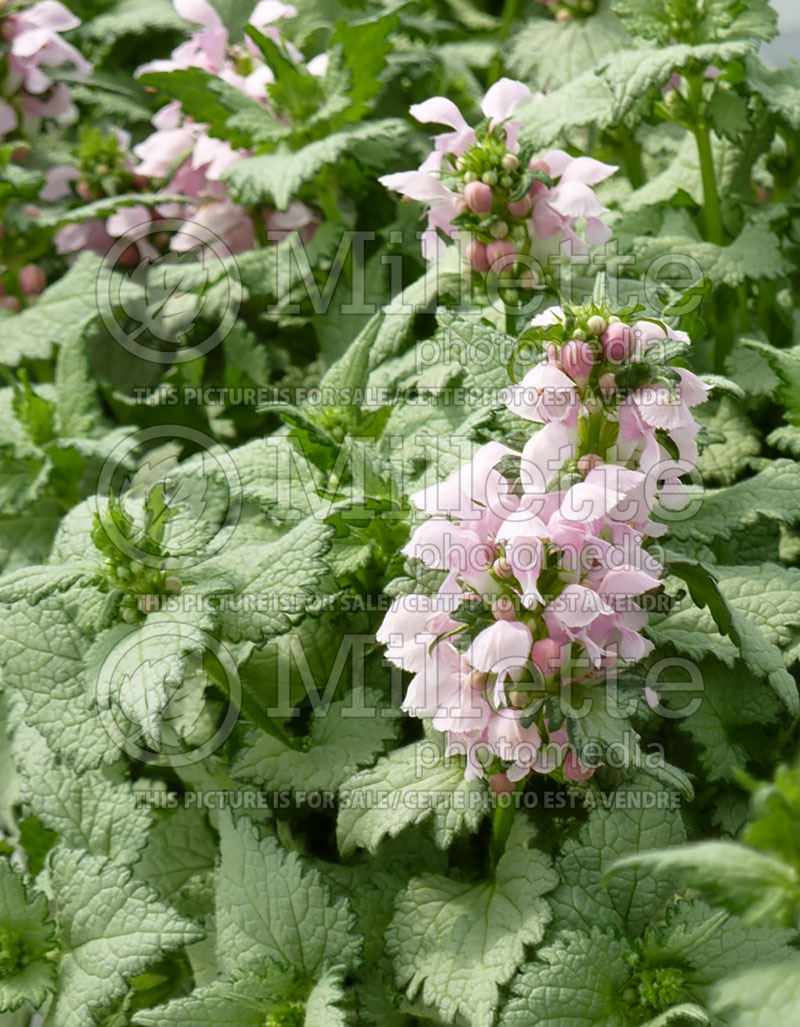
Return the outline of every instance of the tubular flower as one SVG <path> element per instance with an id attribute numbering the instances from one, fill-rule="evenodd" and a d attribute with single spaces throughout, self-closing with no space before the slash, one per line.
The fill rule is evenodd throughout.
<path id="1" fill-rule="evenodd" d="M 662 568 L 645 543 L 664 528 L 650 519 L 657 499 L 663 502 L 683 471 L 670 454 L 679 443 L 686 448 L 698 430 L 689 409 L 706 398 L 706 386 L 688 370 L 671 368 L 668 361 L 685 347 L 684 337 L 655 322 L 610 322 L 608 313 L 593 307 L 570 312 L 553 307 L 530 330 L 548 354 L 508 396 L 508 405 L 523 418 L 543 425 L 519 451 L 495 441 L 483 446 L 449 478 L 411 496 L 411 504 L 428 516 L 413 532 L 403 554 L 444 575 L 436 595 L 409 594 L 396 599 L 377 634 L 390 661 L 413 675 L 402 707 L 409 715 L 432 719 L 434 727 L 448 734 L 448 751 L 467 755 L 466 777 L 505 775 L 511 783 L 534 773 L 558 772 L 570 780 L 583 780 L 593 772 L 570 747 L 562 723 L 547 723 L 562 686 L 578 681 L 599 682 L 610 669 L 639 661 L 653 649 L 642 633 L 648 619 L 640 597 L 660 586 Z M 658 401 L 670 410 L 654 415 L 643 397 L 646 383 L 656 383 Z M 625 351 L 616 365 L 609 355 L 620 338 Z M 631 425 L 622 437 L 623 410 L 630 410 Z M 607 387 L 607 399 L 596 399 L 601 378 Z"/>
<path id="2" fill-rule="evenodd" d="M 152 208 L 138 205 L 122 208 L 109 219 L 68 226 L 57 233 L 56 244 L 61 253 L 89 248 L 104 254 L 115 240 L 141 224 L 166 218 L 193 222 L 218 236 L 233 254 L 254 248 L 262 226 L 276 240 L 297 229 L 307 242 L 318 223 L 314 213 L 300 202 L 292 202 L 286 211 L 268 210 L 258 215 L 234 202 L 222 177 L 228 169 L 252 153 L 209 134 L 209 126 L 187 116 L 177 100 L 160 109 L 151 120 L 155 131 L 130 151 L 130 139 L 116 133 L 125 152 L 124 171 L 136 183 L 161 182 L 165 193 L 188 197 L 189 203 L 161 203 Z M 227 29 L 208 0 L 173 0 L 178 14 L 201 27 L 188 40 L 177 47 L 169 59 L 152 61 L 139 67 L 137 74 L 197 67 L 217 76 L 269 110 L 267 87 L 275 78 L 255 44 L 249 39 L 242 45 L 230 46 Z M 248 22 L 285 47 L 293 60 L 302 61 L 302 55 L 282 39 L 274 23 L 297 14 L 295 8 L 273 0 L 262 0 L 254 9 Z M 70 178 L 78 178 L 78 172 L 60 167 L 52 169 L 42 199 L 55 199 L 70 194 Z M 169 249 L 182 252 L 197 246 L 197 237 L 189 230 L 170 234 Z M 310 62 L 307 69 L 316 76 L 325 74 L 324 54 Z M 154 257 L 156 250 L 144 239 L 136 244 L 142 256 Z M 256 225 L 257 217 L 263 218 L 263 226 Z"/>
<path id="3" fill-rule="evenodd" d="M 525 84 L 503 77 L 488 90 L 480 107 L 487 121 L 473 130 L 455 105 L 446 97 L 436 97 L 411 107 L 411 114 L 421 123 L 439 123 L 451 130 L 432 137 L 434 150 L 417 170 L 387 175 L 378 180 L 388 188 L 427 205 L 428 226 L 422 237 L 423 254 L 429 259 L 435 258 L 445 245 L 442 236 L 454 238 L 459 234 L 468 240 L 467 256 L 475 271 L 502 270 L 513 265 L 518 253 L 546 258 L 566 238 L 580 251 L 607 239 L 610 233 L 599 217 L 606 210 L 590 188 L 618 169 L 587 157 L 574 158 L 562 150 L 552 150 L 536 160 L 517 140 L 521 124 L 511 116 L 520 103 L 532 95 Z"/>
<path id="4" fill-rule="evenodd" d="M 81 21 L 57 0 L 42 0 L 29 8 L 0 16 L 0 38 L 8 45 L 7 68 L 0 97 L 0 140 L 18 128 L 28 135 L 42 118 L 63 119 L 73 111 L 67 86 L 61 82 L 55 83 L 46 69 L 68 65 L 73 75 L 83 78 L 91 73 L 91 65 L 76 48 L 64 40 L 60 34 L 80 25 Z"/>

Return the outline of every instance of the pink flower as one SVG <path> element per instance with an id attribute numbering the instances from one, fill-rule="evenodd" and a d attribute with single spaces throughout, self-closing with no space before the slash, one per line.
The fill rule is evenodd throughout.
<path id="1" fill-rule="evenodd" d="M 574 381 L 562 371 L 548 362 L 539 364 L 526 374 L 519 386 L 513 386 L 507 390 L 506 406 L 523 419 L 544 423 L 555 421 L 563 422 L 565 426 L 574 427 L 577 423 L 580 401 Z"/>
<path id="2" fill-rule="evenodd" d="M 0 140 L 19 125 L 19 115 L 14 104 L 6 101 L 16 99 L 16 106 L 27 119 L 60 118 L 71 110 L 70 95 L 65 83 L 56 83 L 44 69 L 66 66 L 75 77 L 87 77 L 91 71 L 91 65 L 75 47 L 63 40 L 60 34 L 80 25 L 80 20 L 57 0 L 42 0 L 31 7 L 5 15 L 0 14 L 3 39 L 9 43 L 8 70 L 3 86 L 7 100 L 0 99 Z"/>

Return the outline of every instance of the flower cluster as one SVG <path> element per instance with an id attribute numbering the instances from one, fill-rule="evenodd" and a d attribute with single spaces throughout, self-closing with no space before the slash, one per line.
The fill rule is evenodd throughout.
<path id="1" fill-rule="evenodd" d="M 403 553 L 446 575 L 436 596 L 413 594 L 397 598 L 379 630 L 378 639 L 387 646 L 388 659 L 414 675 L 402 706 L 412 716 L 432 718 L 434 727 L 448 734 L 448 752 L 467 754 L 467 777 L 486 776 L 516 782 L 533 772 L 548 773 L 560 764 L 563 775 L 576 781 L 593 773 L 568 746 L 562 716 L 553 720 L 561 685 L 601 679 L 612 667 L 644 658 L 653 646 L 641 633 L 648 618 L 637 598 L 657 587 L 663 569 L 644 543 L 665 529 L 651 519 L 655 500 L 675 495 L 695 449 L 696 426 L 690 408 L 706 399 L 707 387 L 691 372 L 668 363 L 689 341 L 658 322 L 623 320 L 593 306 L 570 312 L 552 307 L 521 340 L 542 349 L 542 358 L 507 395 L 506 404 L 522 418 L 543 424 L 519 452 L 499 442 L 489 442 L 447 479 L 410 497 L 413 504 L 429 517 L 418 526 Z"/>
<path id="2" fill-rule="evenodd" d="M 151 209 L 142 205 L 126 206 L 105 221 L 97 219 L 62 229 L 55 238 L 60 253 L 89 248 L 105 254 L 113 240 L 151 219 L 180 218 L 206 229 L 221 239 L 233 254 L 253 248 L 263 229 L 274 240 L 293 230 L 304 231 L 307 239 L 317 223 L 311 210 L 299 202 L 292 203 L 286 212 L 248 210 L 233 201 L 222 178 L 225 171 L 251 154 L 247 149 L 235 149 L 230 142 L 209 135 L 209 126 L 187 116 L 176 100 L 159 110 L 152 120 L 155 131 L 130 151 L 130 140 L 125 133 L 115 132 L 124 158 L 120 171 L 136 185 L 157 181 L 165 193 L 190 198 L 190 203 L 165 202 Z M 168 60 L 157 60 L 140 66 L 136 74 L 196 67 L 215 75 L 269 110 L 267 87 L 275 78 L 253 41 L 231 46 L 223 21 L 207 0 L 174 0 L 175 9 L 183 18 L 201 26 L 188 40 L 177 47 Z M 273 0 L 260 0 L 247 20 L 257 29 L 283 45 L 293 60 L 302 61 L 302 56 L 281 38 L 273 23 L 296 15 L 295 8 Z M 43 198 L 53 199 L 68 195 L 71 181 L 80 177 L 75 169 L 52 168 Z M 185 252 L 198 244 L 195 233 L 179 232 L 170 236 L 170 249 Z M 325 74 L 324 54 L 307 65 L 312 74 Z M 138 245 L 143 256 L 153 256 L 146 241 Z"/>
<path id="3" fill-rule="evenodd" d="M 43 118 L 62 119 L 69 116 L 72 110 L 69 92 L 64 82 L 54 82 L 47 70 L 66 65 L 74 76 L 85 77 L 91 73 L 91 66 L 77 49 L 62 38 L 61 34 L 77 27 L 81 21 L 57 0 L 43 0 L 26 9 L 4 12 L 5 0 L 0 5 L 0 30 L 5 68 L 0 76 L 0 141 L 17 129 L 29 135 Z"/>
<path id="4" fill-rule="evenodd" d="M 510 119 L 517 106 L 532 94 L 526 85 L 503 77 L 488 90 L 480 107 L 487 120 L 476 129 L 471 128 L 453 102 L 443 97 L 435 97 L 409 109 L 418 122 L 446 124 L 452 130 L 433 137 L 434 149 L 418 170 L 391 174 L 379 179 L 384 186 L 428 205 L 428 226 L 423 235 L 423 254 L 431 260 L 444 246 L 441 236 L 468 238 L 467 257 L 476 272 L 501 271 L 513 267 L 519 253 L 545 260 L 568 238 L 578 252 L 605 241 L 611 235 L 599 216 L 606 210 L 590 188 L 616 171 L 616 167 L 587 157 L 574 158 L 562 150 L 552 150 L 536 160 L 517 142 L 521 123 Z"/>

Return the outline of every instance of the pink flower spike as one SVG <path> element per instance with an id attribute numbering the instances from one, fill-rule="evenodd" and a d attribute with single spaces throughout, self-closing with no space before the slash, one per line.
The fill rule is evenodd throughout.
<path id="1" fill-rule="evenodd" d="M 464 189 L 464 199 L 471 210 L 476 213 L 486 213 L 491 210 L 493 199 L 492 191 L 490 186 L 482 182 L 469 182 Z"/>

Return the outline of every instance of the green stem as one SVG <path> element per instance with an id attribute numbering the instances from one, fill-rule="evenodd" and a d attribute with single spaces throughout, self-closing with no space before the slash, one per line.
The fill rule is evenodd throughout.
<path id="1" fill-rule="evenodd" d="M 704 214 L 706 234 L 709 241 L 721 247 L 725 242 L 720 203 L 716 182 L 716 177 L 709 128 L 702 113 L 703 101 L 703 80 L 700 74 L 687 77 L 690 87 L 690 99 L 695 115 L 695 124 L 692 130 L 696 141 L 700 166 L 704 200 Z"/>
<path id="2" fill-rule="evenodd" d="M 511 28 L 517 13 L 518 0 L 505 0 L 501 17 L 501 21 L 498 33 L 500 40 L 505 40 L 509 36 Z M 487 85 L 492 85 L 500 78 L 502 71 L 502 57 L 498 54 L 493 61 L 489 69 Z"/>
<path id="3" fill-rule="evenodd" d="M 642 161 L 640 147 L 636 144 L 635 139 L 632 137 L 623 140 L 622 145 L 622 158 L 625 172 L 633 188 L 637 189 L 644 185 L 646 181 L 646 177 Z"/>
<path id="4" fill-rule="evenodd" d="M 238 703 L 241 713 L 264 732 L 285 745 L 291 749 L 290 742 L 275 722 L 266 715 L 254 697 L 249 694 L 243 682 L 241 682 L 241 692 Z M 204 669 L 226 695 L 235 702 L 235 699 L 231 696 L 227 678 L 224 673 L 219 673 L 216 659 L 205 657 L 203 661 Z"/>
<path id="5" fill-rule="evenodd" d="M 505 850 L 506 844 L 513 824 L 516 811 L 512 792 L 512 801 L 507 805 L 498 805 L 493 813 L 491 850 L 492 867 L 496 867 Z"/>
<path id="6" fill-rule="evenodd" d="M 253 205 L 249 210 L 250 217 L 254 227 L 254 232 L 257 244 L 261 249 L 270 245 L 268 230 L 264 215 L 263 209 L 257 205 Z"/>

